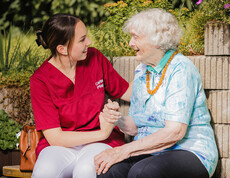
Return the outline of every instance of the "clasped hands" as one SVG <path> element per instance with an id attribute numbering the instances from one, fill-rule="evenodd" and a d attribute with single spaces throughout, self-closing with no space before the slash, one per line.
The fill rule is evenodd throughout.
<path id="1" fill-rule="evenodd" d="M 105 137 L 105 139 L 108 138 L 111 133 L 113 129 L 116 125 L 118 121 L 121 116 L 121 113 L 119 111 L 119 104 L 116 102 L 112 102 L 109 98 L 107 105 L 106 103 L 103 110 L 100 114 L 99 116 L 100 124 L 101 131 L 104 133 Z"/>

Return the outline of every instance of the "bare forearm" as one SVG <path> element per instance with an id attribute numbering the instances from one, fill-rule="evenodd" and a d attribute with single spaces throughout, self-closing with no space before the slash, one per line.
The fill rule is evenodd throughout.
<path id="1" fill-rule="evenodd" d="M 103 140 L 107 138 L 108 137 L 99 130 L 97 131 L 82 132 L 68 131 L 57 130 L 54 132 L 53 133 L 52 129 L 47 130 L 43 131 L 44 135 L 49 143 L 50 145 L 55 146 L 71 147 L 89 143 L 95 142 Z"/>
<path id="2" fill-rule="evenodd" d="M 138 129 L 134 122 L 132 117 L 130 116 L 124 116 L 120 118 L 118 122 L 118 126 L 120 130 L 124 133 L 129 135 L 134 136 L 138 133 Z"/>
<path id="3" fill-rule="evenodd" d="M 149 154 L 161 151 L 170 147 L 174 145 L 177 141 L 176 140 L 172 141 L 168 136 L 168 139 L 164 139 L 161 137 L 165 136 L 161 134 L 161 135 L 156 134 L 156 139 L 158 136 L 158 139 L 154 141 L 150 136 L 148 138 L 148 136 L 142 139 L 136 141 L 136 143 L 133 142 L 133 144 L 138 145 L 135 149 L 131 148 L 135 145 L 130 145 L 130 156 L 135 156 L 145 154 Z"/>
<path id="4" fill-rule="evenodd" d="M 122 146 L 121 148 L 122 150 L 126 150 L 130 157 L 131 156 L 135 156 L 145 154 L 149 154 L 161 151 L 174 145 L 181 137 L 175 132 L 173 132 L 169 129 L 164 128 L 155 133 L 145 137 L 139 140 L 135 141 L 132 142 Z"/>
<path id="5" fill-rule="evenodd" d="M 122 95 L 121 99 L 125 101 L 130 102 L 131 94 L 132 96 L 132 91 L 133 81 L 129 83 L 129 86 L 125 93 Z"/>

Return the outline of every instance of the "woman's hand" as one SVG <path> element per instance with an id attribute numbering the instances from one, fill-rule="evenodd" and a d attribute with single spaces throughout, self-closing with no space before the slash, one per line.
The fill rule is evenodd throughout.
<path id="1" fill-rule="evenodd" d="M 102 114 L 103 113 L 100 113 L 99 118 L 100 123 L 100 127 L 103 139 L 107 139 L 110 135 L 115 125 L 112 123 L 107 122 L 104 118 Z"/>
<path id="2" fill-rule="evenodd" d="M 128 158 L 129 156 L 129 155 L 126 151 L 122 150 L 121 151 L 121 147 L 115 147 L 117 148 L 107 149 L 94 157 L 94 160 L 96 172 L 99 176 L 101 173 L 105 174 L 111 166 Z"/>
<path id="3" fill-rule="evenodd" d="M 120 114 L 119 109 L 120 108 L 118 103 L 114 101 L 113 103 L 110 99 L 108 99 L 108 103 L 104 105 L 103 113 L 102 114 L 105 120 L 110 123 L 116 124 L 121 116 L 121 112 Z"/>

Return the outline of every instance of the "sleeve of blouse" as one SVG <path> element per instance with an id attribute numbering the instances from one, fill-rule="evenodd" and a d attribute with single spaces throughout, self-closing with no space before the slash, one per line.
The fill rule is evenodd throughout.
<path id="1" fill-rule="evenodd" d="M 31 99 L 34 117 L 35 119 L 36 129 L 39 130 L 48 129 L 53 128 L 60 127 L 60 124 L 58 111 L 54 104 L 53 103 L 50 94 L 46 85 L 42 81 L 37 78 L 33 77 L 31 77 L 30 81 L 30 85 Z"/>
<path id="2" fill-rule="evenodd" d="M 165 120 L 175 121 L 187 124 L 189 124 L 191 116 L 195 102 L 197 94 L 199 91 L 199 84 L 197 76 L 198 77 L 191 66 L 186 66 L 186 64 L 179 64 L 175 69 L 170 77 L 168 83 L 169 81 L 166 91 L 166 98 L 164 114 Z"/>
<path id="3" fill-rule="evenodd" d="M 109 60 L 101 53 L 98 51 L 99 52 L 99 56 L 102 62 L 102 66 L 104 78 L 104 83 L 106 92 L 109 94 L 112 99 L 116 99 L 119 98 L 125 93 L 129 86 L 128 82 L 120 76 L 117 72 L 113 67 Z"/>

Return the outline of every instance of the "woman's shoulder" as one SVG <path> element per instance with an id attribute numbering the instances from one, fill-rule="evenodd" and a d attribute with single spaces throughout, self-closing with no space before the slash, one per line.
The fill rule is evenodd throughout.
<path id="1" fill-rule="evenodd" d="M 171 63 L 173 64 L 177 64 L 178 66 L 178 64 L 183 65 L 189 65 L 193 64 L 191 60 L 187 57 L 180 53 L 178 53 L 173 59 Z"/>
<path id="2" fill-rule="evenodd" d="M 170 64 L 171 71 L 172 70 L 183 70 L 189 72 L 189 71 L 198 72 L 197 68 L 195 66 L 191 60 L 187 57 L 180 53 L 178 53 L 173 59 Z"/>
<path id="3" fill-rule="evenodd" d="M 134 80 L 135 80 L 141 76 L 146 72 L 146 66 L 148 65 L 141 63 L 135 68 L 135 73 Z"/>
<path id="4" fill-rule="evenodd" d="M 94 47 L 90 47 L 88 48 L 87 57 L 91 57 L 99 55 L 103 55 L 102 54 L 99 50 Z"/>
<path id="5" fill-rule="evenodd" d="M 194 80 L 202 82 L 201 81 L 201 77 L 198 70 L 193 63 L 189 58 L 179 53 L 173 59 L 169 65 L 168 69 L 167 70 L 168 76 L 175 76 L 175 73 L 178 78 L 182 78 L 186 76 L 188 77 L 192 77 Z"/>
<path id="6" fill-rule="evenodd" d="M 88 50 L 87 57 L 85 61 L 86 63 L 90 62 L 88 63 L 95 63 L 95 62 L 100 64 L 103 63 L 107 63 L 109 61 L 102 53 L 102 52 L 97 49 L 93 47 L 89 47 Z"/>
<path id="7" fill-rule="evenodd" d="M 48 73 L 48 69 L 49 71 L 48 67 L 49 65 L 48 61 L 50 58 L 50 57 L 44 61 L 41 66 L 37 68 L 31 77 L 30 80 L 37 79 L 35 78 L 39 79 L 46 78 Z"/>
<path id="8" fill-rule="evenodd" d="M 135 72 L 136 73 L 140 73 L 138 72 L 145 71 L 146 70 L 146 66 L 148 65 L 141 63 L 136 67 Z"/>

